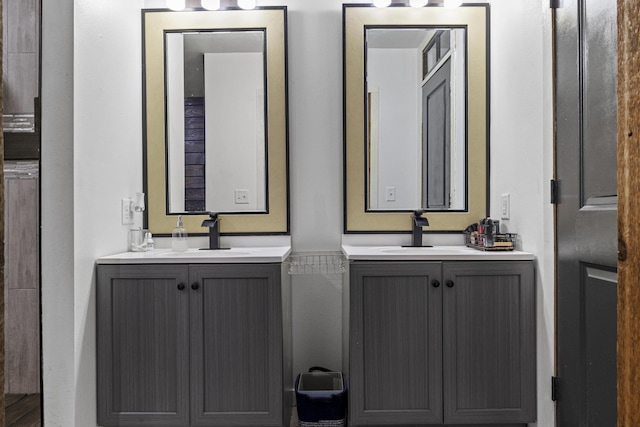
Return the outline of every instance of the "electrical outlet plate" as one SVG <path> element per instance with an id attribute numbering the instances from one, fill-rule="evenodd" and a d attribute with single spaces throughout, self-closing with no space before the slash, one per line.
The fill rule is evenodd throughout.
<path id="1" fill-rule="evenodd" d="M 510 193 L 506 193 L 501 195 L 501 219 L 506 220 L 510 218 Z"/>
<path id="2" fill-rule="evenodd" d="M 235 204 L 249 204 L 249 190 L 240 189 L 236 189 L 234 192 L 235 196 Z"/>
<path id="3" fill-rule="evenodd" d="M 391 202 L 392 202 L 396 200 L 396 188 L 394 187 L 386 187 L 386 201 Z"/>
<path id="4" fill-rule="evenodd" d="M 121 201 L 121 209 L 122 225 L 129 225 L 134 224 L 134 213 L 132 207 L 132 199 L 123 198 Z"/>

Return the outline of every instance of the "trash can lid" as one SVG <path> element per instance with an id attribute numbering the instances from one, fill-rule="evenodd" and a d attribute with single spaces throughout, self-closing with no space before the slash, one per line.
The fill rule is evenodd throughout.
<path id="1" fill-rule="evenodd" d="M 343 377 L 341 372 L 312 372 L 308 373 L 301 373 L 297 391 L 339 391 L 343 390 Z"/>

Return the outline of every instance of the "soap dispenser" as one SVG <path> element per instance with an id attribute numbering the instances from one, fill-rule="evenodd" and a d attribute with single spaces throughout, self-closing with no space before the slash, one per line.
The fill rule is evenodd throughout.
<path id="1" fill-rule="evenodd" d="M 177 252 L 184 252 L 188 250 L 187 232 L 183 226 L 182 219 L 182 215 L 179 215 L 176 227 L 172 230 L 172 251 Z"/>
<path id="2" fill-rule="evenodd" d="M 154 245 L 153 237 L 151 232 L 147 232 L 146 234 L 145 241 L 145 248 L 146 252 L 153 252 L 155 248 L 155 243 Z"/>

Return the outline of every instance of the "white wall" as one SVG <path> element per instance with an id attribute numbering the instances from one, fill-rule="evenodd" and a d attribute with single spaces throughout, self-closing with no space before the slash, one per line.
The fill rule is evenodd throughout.
<path id="1" fill-rule="evenodd" d="M 142 185 L 140 8 L 162 6 L 161 0 L 113 0 L 105 3 L 88 0 L 63 0 L 43 4 L 42 270 L 43 290 L 44 405 L 46 426 L 83 427 L 95 425 L 95 300 L 94 259 L 99 256 L 126 250 L 127 226 L 120 225 L 120 198 L 133 195 Z M 492 0 L 491 207 L 497 217 L 500 193 L 510 192 L 512 217 L 505 225 L 522 235 L 522 247 L 538 256 L 538 356 L 539 426 L 553 426 L 553 408 L 548 395 L 548 379 L 552 373 L 553 319 L 552 220 L 546 192 L 551 169 L 550 28 L 549 13 L 542 3 L 522 0 Z M 342 5 L 341 1 L 259 0 L 260 5 L 287 5 L 289 9 L 289 73 L 291 224 L 293 251 L 299 253 L 340 250 L 342 228 Z M 294 369 L 296 373 L 316 364 L 341 369 L 341 282 L 338 274 L 293 276 Z M 384 235 L 369 237 L 380 244 L 396 240 L 395 236 Z"/>
<path id="2" fill-rule="evenodd" d="M 553 426 L 555 414 L 550 394 L 550 379 L 553 374 L 554 352 L 554 275 L 553 214 L 549 191 L 549 182 L 552 178 L 552 136 L 551 14 L 548 3 L 523 0 L 491 0 L 491 51 L 491 216 L 500 218 L 500 195 L 510 193 L 511 206 L 510 219 L 501 222 L 509 231 L 519 233 L 523 250 L 535 253 L 537 260 L 537 354 L 538 426 Z"/>
<path id="3" fill-rule="evenodd" d="M 42 2 L 43 21 L 42 26 L 42 102 L 41 195 L 41 264 L 42 286 L 42 340 L 44 364 L 42 373 L 43 379 L 43 404 L 45 412 L 45 422 L 52 426 L 74 426 L 76 372 L 75 368 L 74 301 L 74 261 L 73 222 L 74 212 L 73 121 L 73 0 L 54 2 Z"/>
<path id="4" fill-rule="evenodd" d="M 95 423 L 96 392 L 95 387 L 95 259 L 105 254 L 127 250 L 127 234 L 130 226 L 121 225 L 119 200 L 142 190 L 142 142 L 141 131 L 142 103 L 141 96 L 131 96 L 141 93 L 141 45 L 131 41 L 140 39 L 140 1 L 117 1 L 115 6 L 102 2 L 76 1 L 74 49 L 74 197 L 75 201 L 74 234 L 74 277 L 75 287 L 74 318 L 76 387 L 75 391 L 76 413 L 75 426 L 89 426 Z"/>
<path id="5" fill-rule="evenodd" d="M 127 227 L 120 224 L 120 199 L 142 190 L 141 99 L 141 92 L 140 1 L 99 2 L 63 0 L 50 4 L 43 4 L 43 61 L 42 220 L 43 370 L 45 423 L 49 426 L 95 426 L 96 414 L 94 261 L 97 256 L 127 250 Z"/>
<path id="6" fill-rule="evenodd" d="M 292 236 L 293 250 L 298 253 L 325 251 L 339 251 L 342 231 L 342 140 L 342 5 L 338 0 L 309 1 L 293 0 L 282 2 L 275 0 L 267 4 L 284 4 L 288 6 L 289 36 L 289 100 Z M 314 365 L 325 366 L 330 369 L 341 370 L 342 338 L 342 286 L 340 274 L 325 275 L 293 275 L 293 329 L 294 373 L 302 372 Z"/>

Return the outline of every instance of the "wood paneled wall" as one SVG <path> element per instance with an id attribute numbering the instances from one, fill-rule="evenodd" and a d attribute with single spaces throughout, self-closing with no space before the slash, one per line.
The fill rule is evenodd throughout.
<path id="1" fill-rule="evenodd" d="M 38 188 L 38 178 L 13 176 L 5 172 L 4 186 L 5 196 L 5 269 L 4 273 L 5 321 L 5 392 L 16 394 L 38 393 L 40 389 L 39 286 Z"/>
<path id="2" fill-rule="evenodd" d="M 204 97 L 186 97 L 185 102 L 185 211 L 197 211 L 202 212 L 206 211 L 205 204 L 205 194 L 206 190 L 205 179 L 205 112 Z"/>
<path id="3" fill-rule="evenodd" d="M 3 0 L 2 12 L 4 17 L 3 36 L 4 43 L 3 50 L 3 90 L 4 114 L 15 114 L 34 113 L 34 99 L 38 93 L 38 63 L 39 41 L 39 0 Z"/>

